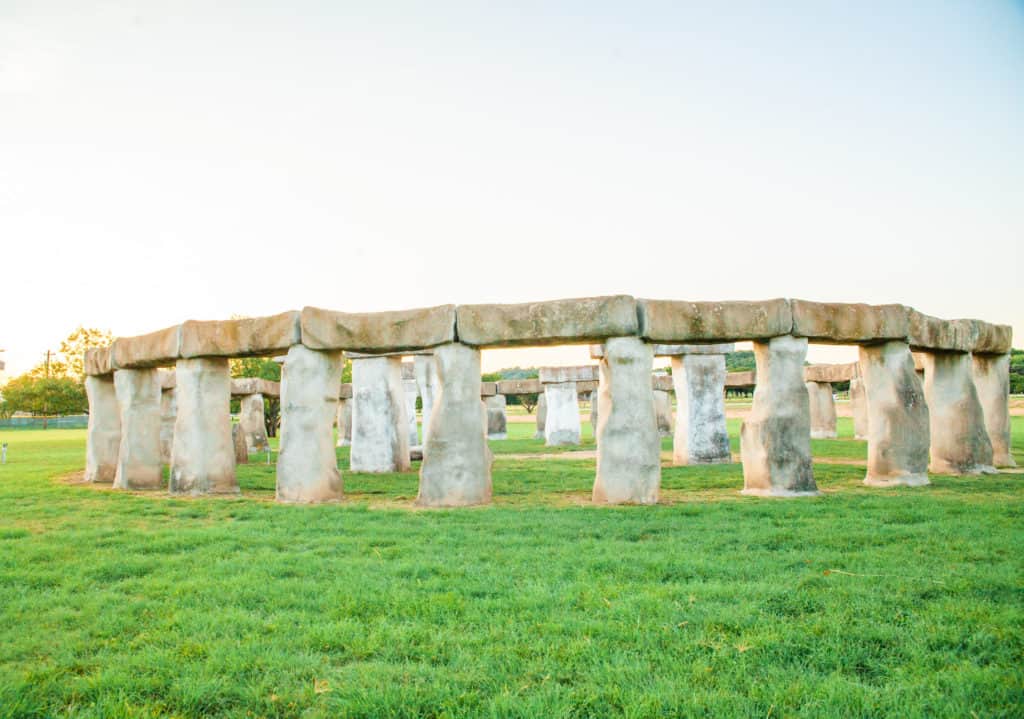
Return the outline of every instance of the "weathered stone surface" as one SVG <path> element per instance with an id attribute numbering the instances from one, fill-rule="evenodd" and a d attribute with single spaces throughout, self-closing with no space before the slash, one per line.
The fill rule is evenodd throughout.
<path id="1" fill-rule="evenodd" d="M 344 383 L 340 385 L 339 399 L 344 400 L 351 399 L 353 395 L 352 383 Z"/>
<path id="2" fill-rule="evenodd" d="M 707 355 L 724 355 L 735 351 L 735 343 L 718 343 L 716 344 L 656 344 L 653 346 L 655 357 L 662 356 Z"/>
<path id="3" fill-rule="evenodd" d="M 436 366 L 432 355 L 421 355 L 415 357 L 414 362 L 418 390 L 422 401 L 422 427 L 423 440 L 425 444 L 431 416 L 436 398 L 441 390 L 437 375 Z"/>
<path id="4" fill-rule="evenodd" d="M 653 396 L 655 407 L 655 413 L 659 436 L 664 437 L 672 436 L 673 432 L 672 405 L 669 392 L 657 389 L 653 389 Z M 665 379 L 671 380 L 671 378 L 667 377 Z"/>
<path id="5" fill-rule="evenodd" d="M 909 343 L 912 349 L 925 351 L 936 350 L 967 352 L 972 351 L 977 330 L 976 324 L 969 320 L 945 320 L 927 315 L 911 309 L 909 315 L 910 326 Z"/>
<path id="6" fill-rule="evenodd" d="M 300 312 L 290 311 L 278 315 L 217 321 L 186 321 L 181 327 L 181 342 L 180 353 L 183 358 L 204 357 L 230 357 L 271 356 L 284 352 L 301 341 Z"/>
<path id="7" fill-rule="evenodd" d="M 337 437 L 336 446 L 347 446 L 351 445 L 352 433 L 352 408 L 353 402 L 349 399 L 339 399 L 336 417 Z"/>
<path id="8" fill-rule="evenodd" d="M 399 357 L 373 357 L 353 360 L 352 369 L 354 395 L 353 402 L 353 431 L 350 463 L 351 471 L 381 473 L 410 471 L 408 434 L 404 429 L 408 424 Z"/>
<path id="9" fill-rule="evenodd" d="M 677 402 L 676 423 L 673 446 L 673 461 L 675 465 L 708 464 L 727 463 L 732 460 L 726 424 L 724 393 L 726 370 L 725 356 L 721 354 L 711 355 L 695 355 L 689 354 L 672 357 L 672 374 Z"/>
<path id="10" fill-rule="evenodd" d="M 411 363 L 402 363 L 402 370 L 403 378 L 402 382 L 404 393 L 405 405 L 406 429 L 408 437 L 408 443 L 410 447 L 415 446 L 420 444 L 416 410 L 416 404 L 418 396 L 418 387 L 415 378 L 404 378 L 406 366 L 413 368 Z"/>
<path id="11" fill-rule="evenodd" d="M 627 295 L 570 299 L 520 304 L 458 305 L 458 341 L 475 346 L 487 347 L 584 343 L 602 340 L 607 337 L 636 334 L 638 327 L 635 300 Z"/>
<path id="12" fill-rule="evenodd" d="M 169 489 L 171 493 L 195 495 L 239 493 L 235 470 L 234 446 L 231 434 L 230 403 L 230 378 L 227 358 L 178 359 L 176 366 L 177 385 L 176 389 L 177 411 L 174 433 Z"/>
<path id="13" fill-rule="evenodd" d="M 338 469 L 333 436 L 333 425 L 336 415 L 343 360 L 342 353 L 334 351 L 313 351 L 302 345 L 296 345 L 290 348 L 283 370 L 281 388 L 282 430 L 280 434 L 280 450 L 277 463 L 277 502 L 309 503 L 341 500 L 343 493 L 341 474 Z"/>
<path id="14" fill-rule="evenodd" d="M 997 467 L 1016 467 L 1016 462 L 1011 452 L 1010 443 L 1011 428 L 1009 410 L 1009 354 L 1000 355 L 973 355 L 973 379 L 983 412 L 986 428 L 993 450 L 993 465 Z"/>
<path id="15" fill-rule="evenodd" d="M 565 367 L 543 367 L 539 369 L 539 380 L 540 384 L 588 381 L 597 381 L 599 376 L 597 365 L 583 365 L 585 366 Z"/>
<path id="16" fill-rule="evenodd" d="M 440 387 L 430 419 L 430 427 L 424 444 L 417 504 L 429 507 L 466 506 L 490 502 L 492 493 L 491 471 L 492 457 L 485 434 L 486 413 L 479 395 L 480 371 L 480 352 L 474 348 L 455 343 L 438 347 L 435 351 L 435 365 Z"/>
<path id="17" fill-rule="evenodd" d="M 730 388 L 751 388 L 756 386 L 756 371 L 746 371 L 742 372 L 727 372 L 725 379 L 725 387 Z"/>
<path id="18" fill-rule="evenodd" d="M 790 301 L 793 319 L 793 336 L 806 337 L 818 343 L 833 343 L 850 344 L 873 343 L 892 339 L 905 340 L 910 332 L 908 316 L 909 308 L 899 304 L 879 305 L 844 303 L 821 303 L 794 299 Z"/>
<path id="19" fill-rule="evenodd" d="M 671 392 L 675 389 L 674 383 L 672 377 L 667 375 L 652 375 L 652 388 L 654 391 Z"/>
<path id="20" fill-rule="evenodd" d="M 537 404 L 535 409 L 536 413 L 536 426 L 535 439 L 545 439 L 545 430 L 547 411 L 547 401 L 545 393 L 541 392 L 538 396 Z"/>
<path id="21" fill-rule="evenodd" d="M 345 313 L 310 307 L 303 308 L 301 320 L 303 345 L 315 349 L 339 349 L 360 352 L 397 352 L 427 348 L 455 340 L 455 305 L 444 305 L 428 308 L 396 311 L 365 313 Z"/>
<path id="22" fill-rule="evenodd" d="M 930 419 L 930 472 L 942 474 L 970 474 L 993 473 L 993 448 L 986 429 L 984 415 L 973 379 L 972 360 L 970 353 L 946 352 L 923 352 L 925 371 L 924 392 Z"/>
<path id="23" fill-rule="evenodd" d="M 741 451 L 744 479 L 744 494 L 762 496 L 787 497 L 817 495 L 818 491 L 813 476 L 810 448 L 810 419 L 808 394 L 803 379 L 803 365 L 807 350 L 807 339 L 784 336 L 754 343 L 758 381 L 751 410 L 741 427 Z"/>
<path id="24" fill-rule="evenodd" d="M 866 399 L 868 451 L 868 466 L 864 484 L 871 486 L 917 486 L 930 484 L 927 474 L 929 439 L 929 413 L 923 389 L 914 368 L 914 364 L 907 342 L 891 341 L 883 344 L 859 347 L 860 368 Z"/>
<path id="25" fill-rule="evenodd" d="M 831 384 L 827 382 L 819 382 L 809 381 L 805 383 L 808 394 L 810 418 L 810 438 L 815 439 L 833 439 L 837 437 L 836 424 L 836 414 L 834 398 Z"/>
<path id="26" fill-rule="evenodd" d="M 248 463 L 248 452 L 246 444 L 245 433 L 238 424 L 231 424 L 231 431 L 232 441 L 234 452 L 234 459 L 236 464 L 244 464 Z"/>
<path id="27" fill-rule="evenodd" d="M 596 433 L 597 449 L 597 469 L 592 495 L 594 503 L 618 504 L 623 503 L 652 504 L 657 502 L 660 485 L 660 441 L 658 437 L 653 394 L 650 386 L 653 357 L 652 347 L 635 337 L 610 338 L 605 344 L 605 356 L 601 359 L 599 399 L 600 411 Z"/>
<path id="28" fill-rule="evenodd" d="M 110 347 L 89 349 L 85 351 L 83 360 L 84 372 L 87 376 L 103 376 L 110 375 L 113 371 L 111 356 L 112 351 Z"/>
<path id="29" fill-rule="evenodd" d="M 176 389 L 163 389 L 161 395 L 161 420 L 160 433 L 161 457 L 163 464 L 171 464 L 173 445 L 174 427 L 176 422 L 177 412 Z"/>
<path id="30" fill-rule="evenodd" d="M 230 393 L 232 397 L 242 397 L 255 394 L 260 394 L 265 397 L 280 398 L 280 383 L 270 380 L 259 378 L 245 377 L 231 379 L 230 388 Z"/>
<path id="31" fill-rule="evenodd" d="M 598 390 L 599 384 L 597 380 L 590 380 L 586 381 L 580 381 L 576 382 L 576 388 L 579 395 L 587 395 L 591 392 Z"/>
<path id="32" fill-rule="evenodd" d="M 113 483 L 117 470 L 121 431 L 120 412 L 113 377 L 108 374 L 101 375 L 86 375 L 85 386 L 89 407 L 86 453 L 85 481 L 96 483 Z"/>
<path id="33" fill-rule="evenodd" d="M 497 382 L 483 381 L 482 380 L 480 388 L 480 396 L 483 398 L 492 397 L 497 394 Z"/>
<path id="34" fill-rule="evenodd" d="M 1011 351 L 1012 344 L 1012 328 L 1008 325 L 996 325 L 974 319 L 974 336 L 971 350 L 976 354 L 1005 354 Z"/>
<path id="35" fill-rule="evenodd" d="M 121 436 L 118 458 L 113 487 L 117 489 L 136 490 L 163 489 L 163 483 L 160 447 L 160 410 L 161 392 L 157 369 L 127 369 L 114 372 L 115 389 L 120 415 Z"/>
<path id="36" fill-rule="evenodd" d="M 166 329 L 140 336 L 115 339 L 111 347 L 111 364 L 114 369 L 137 369 L 173 365 L 179 357 L 180 343 L 180 326 L 174 326 Z"/>
<path id="37" fill-rule="evenodd" d="M 859 376 L 850 380 L 850 403 L 853 421 L 855 439 L 860 440 L 868 440 L 868 426 L 869 428 L 866 394 L 864 387 L 863 381 Z"/>
<path id="38" fill-rule="evenodd" d="M 495 395 L 485 398 L 485 404 L 487 411 L 487 430 L 488 438 L 498 440 L 507 438 L 507 429 L 506 398 L 502 395 Z"/>
<path id="39" fill-rule="evenodd" d="M 792 315 L 788 299 L 777 299 L 754 302 L 693 302 L 639 299 L 640 333 L 643 338 L 656 343 L 672 344 L 706 342 L 720 343 L 747 340 L 762 339 L 789 334 L 792 328 Z"/>
<path id="40" fill-rule="evenodd" d="M 269 444 L 266 432 L 265 411 L 264 398 L 262 394 L 252 394 L 241 397 L 239 423 L 244 441 L 248 452 L 264 452 L 269 448 Z"/>
<path id="41" fill-rule="evenodd" d="M 535 394 L 540 394 L 543 390 L 539 379 L 525 379 L 521 380 L 502 380 L 497 382 L 496 392 L 499 394 L 507 396 Z"/>
<path id="42" fill-rule="evenodd" d="M 401 377 L 403 381 L 415 380 L 415 366 L 414 361 L 403 361 L 401 365 Z"/>
<path id="43" fill-rule="evenodd" d="M 804 378 L 806 382 L 835 383 L 849 381 L 855 377 L 859 376 L 859 372 L 858 363 L 837 364 L 820 364 L 804 366 Z"/>
<path id="44" fill-rule="evenodd" d="M 595 438 L 600 414 L 599 395 L 599 391 L 594 391 L 589 394 L 590 408 L 590 413 L 589 417 L 591 425 L 591 430 Z"/>
<path id="45" fill-rule="evenodd" d="M 176 375 L 174 370 L 159 369 L 158 374 L 161 390 L 166 391 L 174 389 L 176 386 Z"/>
<path id="46" fill-rule="evenodd" d="M 546 404 L 546 415 L 544 429 L 545 445 L 550 446 L 579 445 L 581 429 L 578 401 L 578 392 L 575 381 L 544 384 Z"/>

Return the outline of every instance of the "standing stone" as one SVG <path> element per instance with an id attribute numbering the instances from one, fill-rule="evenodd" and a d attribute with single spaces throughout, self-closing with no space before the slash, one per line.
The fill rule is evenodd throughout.
<path id="1" fill-rule="evenodd" d="M 867 403 L 863 380 L 859 377 L 855 377 L 850 380 L 850 403 L 853 421 L 855 439 L 864 440 L 868 439 L 869 429 Z"/>
<path id="2" fill-rule="evenodd" d="M 248 451 L 245 433 L 239 424 L 233 423 L 231 427 L 232 440 L 234 451 L 234 457 L 236 465 L 248 463 Z"/>
<path id="3" fill-rule="evenodd" d="M 986 429 L 984 414 L 973 379 L 972 358 L 970 353 L 956 352 L 921 352 L 925 373 L 924 391 L 930 418 L 930 458 L 929 471 L 941 474 L 970 474 L 993 473 L 993 448 Z"/>
<path id="4" fill-rule="evenodd" d="M 744 486 L 743 494 L 780 497 L 813 496 L 819 493 L 814 482 L 810 449 L 810 431 L 809 400 L 803 377 L 803 367 L 807 351 L 807 339 L 781 336 L 754 343 L 757 382 L 751 411 L 741 426 L 741 455 L 743 464 Z"/>
<path id="5" fill-rule="evenodd" d="M 336 421 L 337 431 L 337 447 L 350 446 L 352 438 L 352 399 L 339 399 L 338 404 Z"/>
<path id="6" fill-rule="evenodd" d="M 352 360 L 353 390 L 353 435 L 350 459 L 351 471 L 378 473 L 410 471 L 410 465 L 405 396 L 401 378 L 401 357 L 367 357 Z"/>
<path id="7" fill-rule="evenodd" d="M 877 345 L 859 347 L 860 367 L 867 415 L 868 463 L 864 485 L 883 487 L 900 485 L 917 486 L 930 484 L 927 474 L 929 446 L 929 409 L 925 402 L 925 395 L 908 346 L 904 341 L 892 341 Z"/>
<path id="8" fill-rule="evenodd" d="M 595 390 L 590 393 L 590 415 L 591 431 L 596 441 L 597 432 L 597 428 L 599 417 L 599 391 Z"/>
<path id="9" fill-rule="evenodd" d="M 416 355 L 414 359 L 414 370 L 422 407 L 421 411 L 422 419 L 423 442 L 425 442 L 431 414 L 436 398 L 439 394 L 440 390 L 435 362 L 432 355 Z"/>
<path id="10" fill-rule="evenodd" d="M 539 394 L 535 409 L 536 413 L 536 426 L 535 439 L 545 439 L 545 430 L 547 411 L 547 405 L 546 394 L 543 392 Z"/>
<path id="11" fill-rule="evenodd" d="M 545 445 L 550 446 L 579 445 L 581 428 L 576 381 L 544 384 L 544 394 L 546 401 L 546 417 L 544 427 Z"/>
<path id="12" fill-rule="evenodd" d="M 264 398 L 261 393 L 242 396 L 240 403 L 240 411 L 239 422 L 248 452 L 263 452 L 270 448 L 266 433 Z"/>
<path id="13" fill-rule="evenodd" d="M 671 401 L 669 393 L 663 390 L 653 390 L 653 397 L 655 408 L 659 437 L 665 437 L 672 436 L 673 432 L 673 427 Z"/>
<path id="14" fill-rule="evenodd" d="M 160 403 L 161 387 L 157 369 L 115 370 L 114 381 L 120 416 L 121 434 L 116 472 L 113 487 L 117 489 L 138 490 L 162 489 L 164 487 L 160 447 Z"/>
<path id="15" fill-rule="evenodd" d="M 489 439 L 500 440 L 507 439 L 507 420 L 506 407 L 507 401 L 505 396 L 500 394 L 487 397 L 484 401 L 487 411 L 487 434 Z"/>
<path id="16" fill-rule="evenodd" d="M 836 412 L 834 398 L 831 383 L 810 381 L 805 383 L 809 401 L 810 425 L 810 438 L 815 439 L 833 439 L 837 437 L 836 424 Z"/>
<path id="17" fill-rule="evenodd" d="M 419 435 L 417 423 L 416 407 L 416 403 L 418 396 L 418 385 L 416 379 L 403 379 L 404 396 L 406 409 L 405 414 L 407 424 L 406 429 L 408 436 L 408 443 L 410 447 L 419 445 Z"/>
<path id="18" fill-rule="evenodd" d="M 109 375 L 97 376 L 89 376 L 85 377 L 85 386 L 89 407 L 86 453 L 85 482 L 113 483 L 117 472 L 119 449 L 122 434 L 120 415 L 113 377 Z"/>
<path id="19" fill-rule="evenodd" d="M 673 461 L 675 465 L 728 463 L 732 460 L 726 421 L 724 397 L 726 366 L 724 355 L 687 354 L 672 357 L 672 376 L 677 400 L 676 423 L 673 445 Z"/>
<path id="20" fill-rule="evenodd" d="M 492 455 L 487 444 L 486 432 L 487 412 L 480 399 L 480 350 L 456 343 L 435 347 L 434 354 L 440 390 L 435 400 L 424 445 L 417 505 L 435 507 L 476 505 L 490 502 L 492 493 L 491 471 Z"/>
<path id="21" fill-rule="evenodd" d="M 231 434 L 230 403 L 230 378 L 227 358 L 199 358 L 195 359 L 179 359 L 176 364 L 177 415 L 174 432 L 170 482 L 170 493 L 193 495 L 235 493 L 239 491 L 235 470 L 234 445 Z"/>
<path id="22" fill-rule="evenodd" d="M 170 388 L 162 390 L 161 397 L 161 422 L 160 431 L 161 457 L 163 464 L 171 464 L 174 430 L 177 414 L 176 388 Z"/>
<path id="23" fill-rule="evenodd" d="M 651 382 L 653 348 L 634 336 L 607 339 L 599 367 L 599 392 L 600 414 L 596 431 L 597 445 L 597 469 L 592 494 L 594 503 L 618 504 L 623 503 L 652 504 L 657 502 L 660 485 L 660 447 Z"/>
<path id="24" fill-rule="evenodd" d="M 973 376 L 976 389 L 983 410 L 986 428 L 993 450 L 993 464 L 997 467 L 1016 467 L 1016 462 L 1010 451 L 1010 438 L 1011 428 L 1009 410 L 1009 353 L 1000 355 L 973 355 Z"/>
<path id="25" fill-rule="evenodd" d="M 313 351 L 300 344 L 289 349 L 281 384 L 281 406 L 282 422 L 289 430 L 281 434 L 278 457 L 276 497 L 278 502 L 308 503 L 342 500 L 342 480 L 337 464 L 332 427 L 336 416 L 343 361 L 341 351 Z"/>

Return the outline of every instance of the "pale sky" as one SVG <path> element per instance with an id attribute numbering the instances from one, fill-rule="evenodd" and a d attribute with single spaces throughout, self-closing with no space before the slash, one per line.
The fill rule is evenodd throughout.
<path id="1" fill-rule="evenodd" d="M 1024 337 L 1024 3 L 1007 1 L 712 3 L 559 3 L 333 2 L 245 3 L 0 0 L 0 263 L 3 285 L 0 345 L 10 373 L 26 371 L 80 323 L 128 336 L 195 319 L 267 314 L 313 305 L 346 311 L 371 311 L 448 303 L 511 302 L 616 293 L 691 300 L 798 298 L 827 301 L 900 302 L 941 317 L 973 317 L 1014 325 L 1017 347 Z M 485 370 L 515 364 L 580 362 L 586 348 L 485 354 Z M 811 359 L 845 362 L 852 351 L 811 348 Z"/>

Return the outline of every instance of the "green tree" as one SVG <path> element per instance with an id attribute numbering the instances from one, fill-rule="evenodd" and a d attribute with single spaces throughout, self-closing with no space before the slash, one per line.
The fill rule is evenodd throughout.
<path id="1" fill-rule="evenodd" d="M 2 389 L 4 412 L 8 416 L 16 412 L 25 412 L 35 416 L 47 417 L 87 412 L 88 404 L 83 383 L 72 377 L 35 377 L 31 372 L 12 379 Z M 44 418 L 44 430 L 47 423 Z"/>
<path id="2" fill-rule="evenodd" d="M 1010 392 L 1013 394 L 1024 394 L 1024 350 L 1016 349 L 1011 350 L 1010 365 Z"/>

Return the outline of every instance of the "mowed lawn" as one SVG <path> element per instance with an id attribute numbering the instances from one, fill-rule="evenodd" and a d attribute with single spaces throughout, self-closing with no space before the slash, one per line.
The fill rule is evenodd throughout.
<path id="1" fill-rule="evenodd" d="M 1024 473 L 970 478 L 934 477 L 930 488 L 886 490 L 863 488 L 865 445 L 850 439 L 850 420 L 840 420 L 841 440 L 814 442 L 821 498 L 779 501 L 741 497 L 742 467 L 664 468 L 662 506 L 609 508 L 588 506 L 595 465 L 593 458 L 516 456 L 545 452 L 529 424 L 510 424 L 511 440 L 495 442 L 494 505 L 463 510 L 415 510 L 416 473 L 380 476 L 344 473 L 347 501 L 336 505 L 284 506 L 273 503 L 273 468 L 258 457 L 239 470 L 242 498 L 190 499 L 116 492 L 75 483 L 85 463 L 83 430 L 3 432 L 9 463 L 0 467 L 0 717 L 150 717 L 154 716 L 279 717 L 651 717 L 678 716 L 992 717 L 1024 714 Z M 1024 467 L 1024 420 L 1013 424 L 1016 459 Z M 583 449 L 594 449 L 588 427 Z"/>

